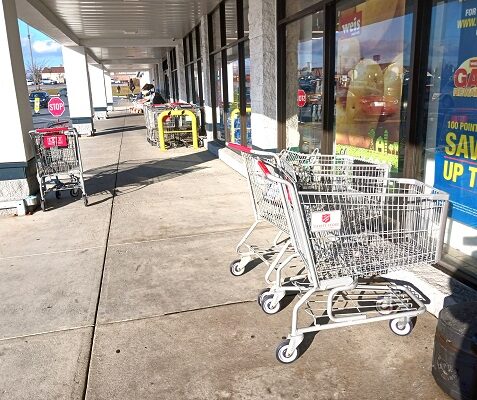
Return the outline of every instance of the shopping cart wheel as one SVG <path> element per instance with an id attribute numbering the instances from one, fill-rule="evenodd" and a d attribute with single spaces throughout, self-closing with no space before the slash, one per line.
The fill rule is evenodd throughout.
<path id="1" fill-rule="evenodd" d="M 62 198 L 61 197 L 61 192 L 57 190 L 56 192 L 55 190 L 55 197 L 58 199 Z"/>
<path id="2" fill-rule="evenodd" d="M 87 206 L 88 206 L 88 200 L 87 196 L 83 196 L 84 205 Z"/>
<path id="3" fill-rule="evenodd" d="M 71 189 L 70 192 L 71 197 L 78 197 L 79 193 L 80 193 L 80 189 L 78 188 L 73 188 L 75 189 Z"/>
<path id="4" fill-rule="evenodd" d="M 299 356 L 299 347 L 295 349 L 295 350 L 291 355 L 287 355 L 287 353 L 290 341 L 289 339 L 288 339 L 283 342 L 279 344 L 276 350 L 276 357 L 279 362 L 287 364 L 290 363 L 294 362 Z"/>
<path id="5" fill-rule="evenodd" d="M 42 211 L 45 211 L 46 206 L 45 205 L 45 201 L 43 200 L 41 200 L 40 204 Z"/>
<path id="6" fill-rule="evenodd" d="M 239 259 L 232 261 L 230 264 L 230 271 L 232 275 L 236 276 L 240 276 L 245 272 L 245 268 L 240 265 L 240 259 Z"/>
<path id="7" fill-rule="evenodd" d="M 270 289 L 269 288 L 265 288 L 260 291 L 257 297 L 257 301 L 260 306 L 262 306 L 263 298 L 266 293 L 270 291 Z"/>
<path id="8" fill-rule="evenodd" d="M 394 334 L 401 336 L 405 336 L 410 334 L 414 326 L 412 320 L 405 320 L 400 318 L 396 318 L 389 321 L 390 328 Z"/>
<path id="9" fill-rule="evenodd" d="M 273 294 L 269 294 L 267 295 L 263 295 L 262 298 L 261 309 L 267 314 L 271 315 L 276 313 L 281 310 L 281 305 L 279 301 L 275 306 L 272 306 L 272 303 L 274 295 Z"/>

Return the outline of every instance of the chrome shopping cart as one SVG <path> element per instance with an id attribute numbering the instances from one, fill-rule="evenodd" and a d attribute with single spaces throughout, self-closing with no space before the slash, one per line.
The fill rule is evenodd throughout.
<path id="1" fill-rule="evenodd" d="M 323 180 L 318 190 L 300 190 L 293 176 L 259 160 L 258 164 L 264 173 L 272 189 L 280 193 L 282 207 L 285 212 L 292 243 L 303 264 L 311 284 L 293 308 L 291 332 L 287 339 L 278 346 L 276 355 L 279 362 L 288 363 L 295 361 L 299 355 L 299 346 L 306 333 L 366 323 L 388 320 L 392 331 L 398 335 L 407 335 L 412 331 L 414 318 L 427 310 L 418 293 L 411 288 L 386 280 L 376 282 L 376 277 L 423 263 L 435 263 L 440 259 L 446 220 L 449 195 L 415 180 L 391 178 L 361 177 L 359 181 L 367 181 L 366 190 L 352 185 L 341 191 L 335 191 L 334 178 Z M 301 322 L 302 313 L 311 317 L 311 323 L 303 327 L 298 327 L 299 315 Z"/>
<path id="2" fill-rule="evenodd" d="M 55 192 L 56 197 L 60 199 L 62 191 L 68 191 L 72 197 L 78 197 L 81 192 L 85 206 L 89 205 L 84 183 L 83 170 L 78 135 L 76 129 L 65 127 L 58 127 L 56 128 L 49 128 L 37 129 L 29 132 L 34 145 L 37 171 L 37 176 L 40 188 L 41 203 L 41 207 L 44 212 L 46 205 L 46 194 L 51 191 Z"/>
<path id="3" fill-rule="evenodd" d="M 158 145 L 158 131 L 157 118 L 163 111 L 168 109 L 168 104 L 148 104 L 144 106 L 144 113 L 146 125 L 146 139 L 151 145 L 156 146 Z"/>

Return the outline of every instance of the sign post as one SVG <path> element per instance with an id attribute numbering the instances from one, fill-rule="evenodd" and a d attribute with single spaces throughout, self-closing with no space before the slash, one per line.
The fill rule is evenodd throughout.
<path id="1" fill-rule="evenodd" d="M 65 105 L 63 100 L 59 97 L 53 97 L 49 100 L 48 105 L 48 110 L 50 114 L 58 118 L 62 116 L 65 110 Z"/>
<path id="2" fill-rule="evenodd" d="M 37 114 L 39 113 L 40 109 L 40 99 L 39 97 L 35 97 L 34 100 L 34 113 Z"/>

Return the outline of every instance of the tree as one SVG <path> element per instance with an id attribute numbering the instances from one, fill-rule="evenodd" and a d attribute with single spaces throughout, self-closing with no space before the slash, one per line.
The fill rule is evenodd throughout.
<path id="1" fill-rule="evenodd" d="M 28 75 L 30 79 L 34 80 L 32 81 L 36 84 L 38 91 L 40 88 L 40 84 L 42 80 L 42 73 L 44 69 L 44 68 L 48 66 L 48 62 L 46 60 L 42 59 L 35 59 L 33 60 L 29 60 L 29 62 L 27 62 L 26 69 Z"/>

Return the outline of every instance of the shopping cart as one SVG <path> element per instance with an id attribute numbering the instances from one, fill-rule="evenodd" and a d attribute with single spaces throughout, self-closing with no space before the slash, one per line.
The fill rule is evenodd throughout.
<path id="1" fill-rule="evenodd" d="M 72 197 L 78 197 L 81 191 L 85 206 L 89 205 L 84 183 L 83 172 L 78 136 L 76 128 L 60 127 L 55 128 L 49 128 L 37 129 L 29 132 L 34 145 L 37 171 L 37 176 L 40 188 L 41 203 L 41 207 L 44 212 L 46 204 L 46 193 L 53 191 L 58 199 L 61 197 L 61 192 L 68 191 Z"/>
<path id="2" fill-rule="evenodd" d="M 152 145 L 157 146 L 158 142 L 158 134 L 157 117 L 165 110 L 169 108 L 168 104 L 148 104 L 144 106 L 144 113 L 146 125 L 146 140 Z"/>
<path id="3" fill-rule="evenodd" d="M 414 327 L 414 319 L 427 309 L 418 293 L 411 288 L 385 280 L 375 283 L 373 278 L 395 271 L 426 263 L 435 263 L 440 259 L 449 198 L 446 193 L 415 180 L 391 178 L 361 177 L 359 181 L 367 181 L 366 190 L 351 186 L 345 191 L 334 191 L 333 179 L 323 182 L 319 190 L 299 190 L 294 177 L 259 160 L 259 164 L 272 189 L 280 193 L 281 205 L 285 211 L 292 243 L 304 266 L 311 284 L 294 306 L 292 317 L 291 332 L 287 339 L 278 346 L 276 355 L 279 362 L 288 363 L 295 361 L 299 355 L 299 346 L 306 333 L 366 323 L 388 320 L 392 331 L 401 336 L 409 334 Z M 298 328 L 299 314 L 301 310 L 311 318 L 311 325 Z"/>
<path id="4" fill-rule="evenodd" d="M 157 118 L 159 140 L 158 144 L 162 151 L 167 148 L 173 148 L 181 146 L 198 148 L 199 144 L 197 111 L 193 105 L 186 103 L 171 103 L 169 107 L 160 113 Z"/>
<path id="5" fill-rule="evenodd" d="M 256 159 L 264 159 L 276 166 L 282 165 L 282 161 L 288 161 L 287 165 L 294 167 L 298 165 L 305 166 L 309 160 L 314 158 L 318 153 L 304 154 L 286 150 L 278 154 L 269 152 L 254 150 L 249 147 L 233 143 L 227 143 L 228 148 L 241 152 L 247 173 L 247 177 L 255 220 L 249 229 L 238 243 L 236 250 L 240 258 L 231 262 L 229 268 L 232 275 L 239 276 L 246 272 L 246 266 L 258 257 L 268 268 L 266 279 L 276 267 L 284 255 L 289 251 L 288 228 L 284 213 L 281 209 L 281 204 L 277 194 L 269 191 L 269 185 L 265 180 L 256 163 Z M 278 232 L 273 240 L 271 246 L 262 247 L 249 243 L 248 240 L 254 231 L 261 222 L 266 222 L 276 228 Z"/>

